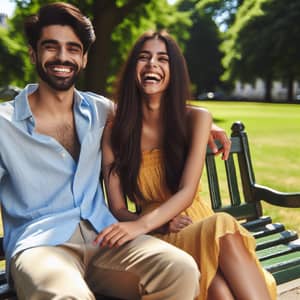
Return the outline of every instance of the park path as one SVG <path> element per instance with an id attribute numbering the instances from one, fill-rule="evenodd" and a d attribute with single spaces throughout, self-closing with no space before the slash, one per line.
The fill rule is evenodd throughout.
<path id="1" fill-rule="evenodd" d="M 300 279 L 296 279 L 296 280 L 278 286 L 278 300 L 300 300 Z"/>

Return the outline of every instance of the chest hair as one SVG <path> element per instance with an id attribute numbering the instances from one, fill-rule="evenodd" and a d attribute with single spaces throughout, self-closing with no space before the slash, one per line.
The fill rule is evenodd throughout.
<path id="1" fill-rule="evenodd" d="M 58 141 L 71 155 L 76 162 L 78 160 L 80 151 L 80 145 L 75 126 L 74 120 L 68 120 L 70 121 L 58 122 L 40 122 L 36 128 L 36 131 L 42 134 L 44 134 L 52 137 Z"/>

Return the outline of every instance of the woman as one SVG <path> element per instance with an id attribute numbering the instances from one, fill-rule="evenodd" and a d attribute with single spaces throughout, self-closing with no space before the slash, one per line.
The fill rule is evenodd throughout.
<path id="1" fill-rule="evenodd" d="M 147 32 L 136 43 L 129 57 L 120 80 L 117 96 L 118 101 L 116 115 L 106 128 L 102 141 L 104 178 L 110 207 L 113 213 L 120 221 L 101 232 L 96 240 L 102 246 L 119 246 L 141 234 L 150 233 L 190 253 L 198 264 L 201 274 L 199 299 L 263 299 L 276 299 L 276 288 L 274 278 L 262 269 L 255 255 L 255 241 L 243 227 L 230 215 L 223 213 L 216 214 L 200 200 L 199 182 L 204 164 L 207 143 L 211 129 L 212 119 L 208 111 L 186 105 L 186 99 L 190 99 L 189 88 L 189 79 L 185 61 L 175 41 L 165 32 Z M 133 213 L 128 210 L 126 204 L 126 197 L 132 199 L 138 208 L 138 213 Z"/>

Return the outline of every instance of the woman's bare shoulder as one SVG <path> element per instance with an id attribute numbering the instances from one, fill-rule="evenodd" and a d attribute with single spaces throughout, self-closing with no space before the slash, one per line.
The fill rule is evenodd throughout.
<path id="1" fill-rule="evenodd" d="M 188 107 L 187 105 L 187 116 L 189 121 L 191 121 L 206 118 L 210 119 L 212 118 L 211 114 L 206 108 L 202 107 L 189 105 Z"/>

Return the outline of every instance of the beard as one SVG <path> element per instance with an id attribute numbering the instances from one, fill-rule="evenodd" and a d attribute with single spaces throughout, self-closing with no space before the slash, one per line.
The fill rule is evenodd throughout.
<path id="1" fill-rule="evenodd" d="M 53 89 L 59 91 L 66 91 L 68 90 L 74 85 L 78 78 L 80 74 L 81 70 L 77 65 L 67 61 L 63 62 L 58 60 L 54 61 L 48 62 L 45 65 L 45 70 L 43 67 L 40 61 L 37 61 L 36 65 L 36 69 L 38 74 L 41 79 L 45 82 Z M 63 77 L 59 77 L 49 74 L 45 71 L 46 68 L 53 65 L 56 65 L 72 67 L 74 71 L 72 76 L 67 78 Z"/>

